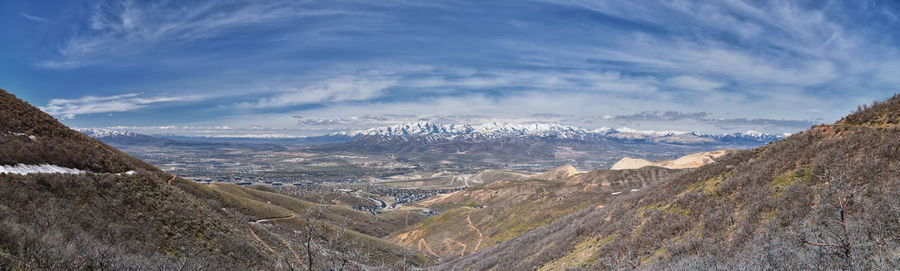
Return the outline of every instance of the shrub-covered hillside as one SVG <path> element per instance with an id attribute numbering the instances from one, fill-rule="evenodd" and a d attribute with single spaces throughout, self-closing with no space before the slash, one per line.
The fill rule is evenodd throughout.
<path id="1" fill-rule="evenodd" d="M 900 112 L 900 100 L 896 97 L 851 114 L 837 125 L 822 125 L 754 150 L 743 151 L 611 203 L 602 209 L 586 209 L 499 245 L 435 268 L 462 270 L 493 270 L 642 269 L 675 270 L 895 270 L 900 267 L 900 188 L 900 127 L 884 125 Z"/>
<path id="2" fill-rule="evenodd" d="M 207 204 L 167 183 L 172 176 L 101 142 L 66 127 L 47 114 L 0 89 L 0 165 L 26 164 L 31 165 L 47 164 L 83 170 L 85 174 L 0 174 L 0 269 L 122 269 L 175 268 L 180 265 L 213 268 L 217 266 L 261 266 L 269 261 L 243 230 L 239 221 L 210 208 Z"/>
<path id="3" fill-rule="evenodd" d="M 137 169 L 156 170 L 153 167 L 139 160 L 88 136 L 64 126 L 55 119 L 31 105 L 0 88 L 0 165 L 7 164 L 40 164 L 45 163 L 64 167 L 82 169 L 100 173 L 114 173 Z"/>
<path id="4" fill-rule="evenodd" d="M 422 266 L 432 263 L 427 257 L 378 238 L 397 229 L 389 221 L 348 208 L 322 205 L 275 193 L 228 185 L 212 187 L 184 180 L 161 171 L 114 148 L 66 127 L 45 113 L 0 89 L 0 165 L 7 166 L 19 164 L 36 165 L 47 164 L 76 169 L 83 173 L 0 174 L 0 270 L 283 270 L 300 269 L 327 270 L 335 266 L 388 269 L 404 266 Z"/>

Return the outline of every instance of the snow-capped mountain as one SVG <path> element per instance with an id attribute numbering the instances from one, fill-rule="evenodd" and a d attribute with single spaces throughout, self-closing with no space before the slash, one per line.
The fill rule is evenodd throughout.
<path id="1" fill-rule="evenodd" d="M 712 141 L 720 141 L 747 140 L 764 142 L 776 140 L 786 136 L 749 131 L 741 133 L 725 134 L 705 134 L 697 132 L 638 130 L 625 127 L 616 129 L 604 127 L 597 129 L 587 129 L 555 123 L 501 123 L 493 122 L 482 124 L 446 124 L 427 122 L 422 121 L 368 129 L 333 133 L 328 136 L 356 137 L 369 136 L 394 137 L 416 137 L 437 140 L 451 140 L 461 138 L 493 138 L 508 137 L 521 138 L 526 137 L 564 139 L 610 138 L 626 140 L 644 140 L 673 143 L 702 143 Z"/>
<path id="2" fill-rule="evenodd" d="M 76 130 L 89 136 L 98 139 L 110 137 L 130 137 L 139 136 L 142 134 L 139 134 L 123 130 L 118 130 L 99 128 L 76 128 Z"/>
<path id="3" fill-rule="evenodd" d="M 612 130 L 607 128 L 593 130 L 589 130 L 566 125 L 551 123 L 500 123 L 494 122 L 482 124 L 443 124 L 427 122 L 414 122 L 391 126 L 374 128 L 362 130 L 341 132 L 330 134 L 330 136 L 346 136 L 350 137 L 363 136 L 438 136 L 453 137 L 463 135 L 477 135 L 487 137 L 509 136 L 514 137 L 538 137 L 571 138 L 579 136 L 594 134 L 605 134 Z"/>
<path id="4" fill-rule="evenodd" d="M 110 129 L 104 128 L 76 128 L 77 131 L 111 145 L 120 148 L 129 146 L 144 145 L 161 145 L 173 142 L 172 141 L 143 134 L 136 133 L 125 130 Z"/>

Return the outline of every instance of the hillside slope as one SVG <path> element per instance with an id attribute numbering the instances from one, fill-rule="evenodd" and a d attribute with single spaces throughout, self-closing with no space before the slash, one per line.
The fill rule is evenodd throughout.
<path id="1" fill-rule="evenodd" d="M 900 129 L 895 123 L 900 115 L 900 95 L 863 109 L 832 125 L 822 125 L 754 150 L 737 152 L 710 164 L 613 201 L 602 209 L 584 209 L 551 224 L 461 259 L 439 266 L 434 269 L 508 270 L 625 269 L 682 270 L 715 269 L 723 270 L 896 269 L 900 266 L 900 184 Z"/>
<path id="2" fill-rule="evenodd" d="M 544 179 L 510 180 L 498 181 L 443 195 L 410 205 L 441 212 L 440 214 L 388 236 L 390 240 L 444 261 L 461 257 L 495 245 L 550 223 L 564 216 L 585 208 L 604 208 L 605 203 L 616 197 L 621 197 L 671 176 L 679 174 L 678 170 L 650 167 L 634 170 L 599 170 L 573 175 L 575 169 L 570 166 L 563 166 L 540 175 L 548 178 Z"/>
<path id="3" fill-rule="evenodd" d="M 0 164 L 51 165 L 83 170 L 84 174 L 0 174 L 0 224 L 0 268 L 25 269 L 159 268 L 166 269 L 182 264 L 193 267 L 204 266 L 211 268 L 218 266 L 257 267 L 269 260 L 243 231 L 237 221 L 167 183 L 172 176 L 85 135 L 66 127 L 48 115 L 0 89 Z"/>
<path id="4" fill-rule="evenodd" d="M 333 265 L 362 267 L 395 268 L 401 266 L 424 266 L 432 262 L 427 257 L 378 238 L 397 228 L 383 219 L 347 208 L 315 204 L 285 195 L 227 185 L 211 187 L 188 181 L 166 173 L 103 143 L 66 127 L 48 115 L 0 89 L 0 166 L 25 169 L 40 165 L 44 168 L 65 168 L 67 173 L 0 173 L 0 270 L 83 270 L 173 270 L 184 269 L 239 270 L 291 269 L 309 266 L 309 258 L 314 259 L 313 270 L 325 269 Z M 300 256 L 307 251 L 310 258 Z"/>

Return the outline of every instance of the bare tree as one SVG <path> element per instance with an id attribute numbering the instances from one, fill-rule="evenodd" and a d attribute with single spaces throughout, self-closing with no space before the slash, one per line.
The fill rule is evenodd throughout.
<path id="1" fill-rule="evenodd" d="M 850 174 L 841 164 L 837 165 L 823 169 L 823 173 L 817 176 L 820 180 L 824 180 L 824 186 L 820 195 L 820 206 L 824 215 L 819 223 L 820 227 L 816 231 L 811 230 L 806 234 L 800 236 L 801 241 L 810 246 L 821 248 L 820 253 L 827 253 L 836 258 L 835 267 L 848 270 L 854 267 L 853 257 L 854 249 L 862 244 L 853 235 L 853 231 L 857 230 L 849 215 L 849 210 L 854 203 L 854 197 L 863 187 L 855 186 L 850 181 Z"/>

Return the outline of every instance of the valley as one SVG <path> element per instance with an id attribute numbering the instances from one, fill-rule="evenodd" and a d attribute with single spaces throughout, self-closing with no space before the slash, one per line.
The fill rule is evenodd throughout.
<path id="1" fill-rule="evenodd" d="M 575 139 L 569 133 L 488 137 L 483 134 L 442 136 L 380 135 L 360 135 L 344 141 L 315 144 L 168 139 L 118 131 L 73 131 L 5 92 L 0 99 L 9 109 L 2 117 L 10 134 L 0 137 L 3 165 L 0 180 L 13 189 L 0 190 L 1 237 L 0 264 L 46 269 L 75 264 L 84 269 L 107 266 L 169 269 L 179 265 L 197 269 L 228 267 L 275 269 L 354 267 L 361 270 L 406 269 L 463 270 L 522 269 L 701 269 L 738 262 L 749 267 L 768 269 L 788 262 L 783 259 L 749 262 L 760 254 L 777 257 L 747 243 L 764 243 L 793 253 L 797 265 L 809 267 L 822 261 L 820 247 L 852 247 L 850 254 L 831 254 L 824 261 L 834 267 L 883 265 L 895 265 L 899 255 L 886 248 L 896 247 L 898 203 L 892 156 L 897 153 L 893 115 L 900 101 L 897 97 L 849 116 L 834 125 L 821 125 L 784 139 L 762 143 L 767 137 L 737 140 L 693 134 L 694 139 L 673 143 L 671 133 L 634 135 L 609 134 Z M 828 224 L 808 224 L 831 217 L 834 205 L 841 209 L 840 223 L 847 227 L 845 212 L 852 212 L 854 230 L 827 236 Z M 603 161 L 604 168 L 580 168 L 564 162 L 595 161 Z M 43 150 L 39 152 L 13 152 L 23 146 Z M 549 149 L 564 149 L 541 156 L 531 152 Z M 108 221 L 104 227 L 86 221 Z M 840 203 L 823 206 L 833 198 Z M 128 246 L 124 240 L 145 245 Z M 59 258 L 41 258 L 50 253 Z"/>

